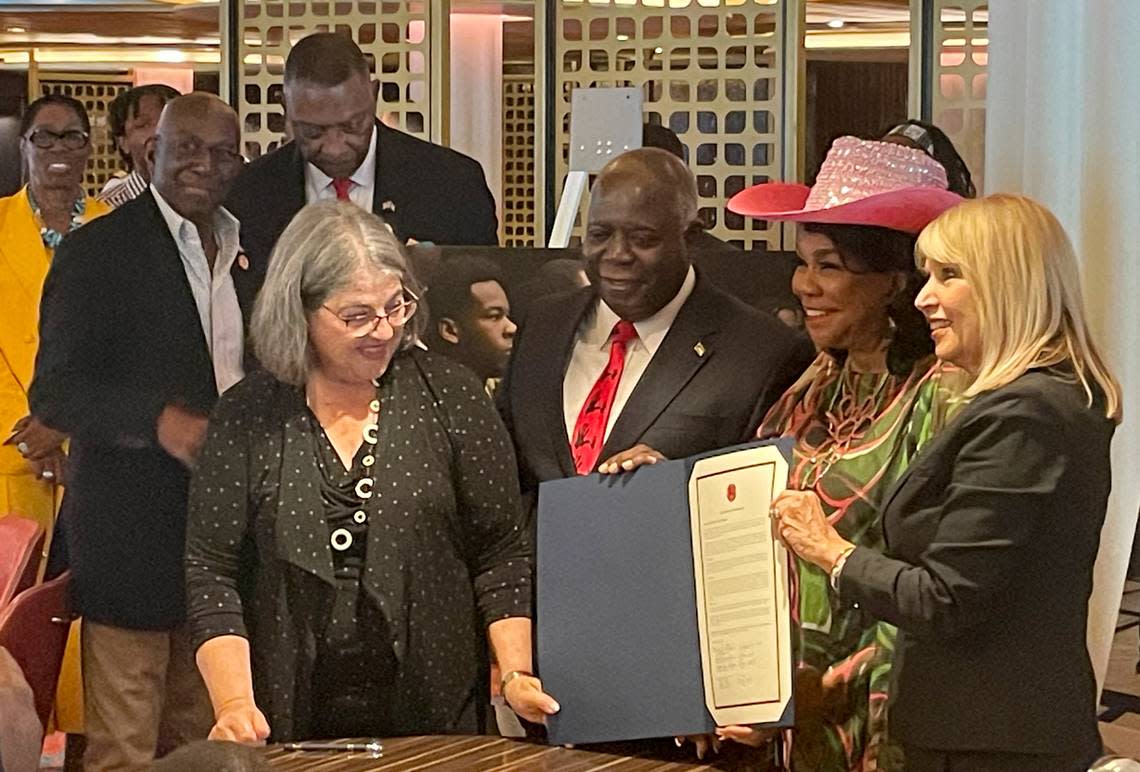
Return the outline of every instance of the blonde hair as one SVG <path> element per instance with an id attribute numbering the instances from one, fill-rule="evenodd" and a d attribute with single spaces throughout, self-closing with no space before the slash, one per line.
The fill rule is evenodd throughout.
<path id="1" fill-rule="evenodd" d="M 1001 194 L 964 202 L 944 212 L 923 230 L 916 245 L 916 258 L 921 266 L 926 260 L 958 266 L 974 297 L 979 329 L 983 330 L 981 363 L 964 395 L 969 397 L 1007 385 L 1030 369 L 1069 363 L 1093 406 L 1095 384 L 1105 399 L 1107 416 L 1119 422 L 1121 415 L 1121 390 L 1087 328 L 1078 262 L 1071 242 L 1059 221 L 1046 207 L 1027 197 Z"/>
<path id="2" fill-rule="evenodd" d="M 399 243 L 381 218 L 348 202 L 328 200 L 303 206 L 282 233 L 271 254 L 267 275 L 256 301 L 250 324 L 250 336 L 256 356 L 263 367 L 281 381 L 294 385 L 303 385 L 313 365 L 308 326 L 308 314 L 314 312 L 333 294 L 349 285 L 355 272 L 360 268 L 397 276 L 405 288 L 421 297 L 422 287 L 414 275 Z M 408 349 L 422 336 L 427 320 L 426 310 L 421 308 L 404 330 L 399 348 Z"/>

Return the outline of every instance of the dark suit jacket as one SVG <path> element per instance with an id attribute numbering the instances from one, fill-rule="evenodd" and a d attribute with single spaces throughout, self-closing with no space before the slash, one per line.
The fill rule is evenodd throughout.
<path id="1" fill-rule="evenodd" d="M 411 238 L 443 245 L 498 245 L 496 208 L 479 163 L 464 155 L 377 123 L 376 181 L 372 211 L 387 220 L 402 243 Z M 233 185 L 226 206 L 242 223 L 242 247 L 251 258 L 256 273 L 263 275 L 274 243 L 294 216 L 305 204 L 304 161 L 296 144 L 291 142 L 247 165 Z M 390 201 L 396 210 L 383 206 Z"/>
<path id="2" fill-rule="evenodd" d="M 840 579 L 841 598 L 900 628 L 892 674 L 890 721 L 892 736 L 906 744 L 942 751 L 994 751 L 1080 755 L 1099 747 L 1096 719 L 1096 685 L 1086 646 L 1086 619 L 1094 564 L 1111 484 L 1109 450 L 1114 427 L 1099 406 L 1087 408 L 1084 389 L 1055 372 L 1031 371 L 1007 386 L 979 396 L 921 452 L 885 499 L 883 521 L 889 557 L 863 548 L 851 553 Z"/>
<path id="3" fill-rule="evenodd" d="M 756 429 L 769 407 L 805 369 L 814 356 L 810 344 L 772 317 L 747 306 L 712 286 L 698 272 L 695 286 L 615 422 L 598 461 L 643 442 L 670 458 L 679 458 L 754 438 Z M 563 378 L 573 350 L 580 322 L 597 298 L 594 288 L 548 297 L 529 312 L 525 325 L 516 335 L 512 357 L 501 389 L 500 408 L 517 447 L 523 493 L 533 491 L 539 482 L 576 475 L 563 411 Z"/>
<path id="4" fill-rule="evenodd" d="M 184 616 L 183 557 L 189 471 L 157 445 L 156 420 L 165 406 L 173 403 L 208 414 L 218 397 L 211 358 L 196 307 L 175 242 L 150 191 L 68 236 L 54 256 L 41 303 L 40 344 L 30 396 L 31 412 L 48 425 L 71 435 L 71 466 L 64 509 L 73 582 L 80 611 L 91 621 L 128 628 L 162 630 L 181 624 Z M 239 302 L 247 314 L 256 288 L 235 260 L 233 275 Z"/>

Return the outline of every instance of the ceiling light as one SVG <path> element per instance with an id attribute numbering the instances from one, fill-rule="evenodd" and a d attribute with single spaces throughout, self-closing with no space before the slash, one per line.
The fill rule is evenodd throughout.
<path id="1" fill-rule="evenodd" d="M 662 54 L 664 49 L 661 47 L 657 47 L 653 50 L 655 54 Z"/>
<path id="2" fill-rule="evenodd" d="M 845 26 L 845 22 L 841 19 L 835 18 L 837 19 L 832 19 L 827 22 L 827 27 L 834 29 L 840 29 Z"/>
<path id="3" fill-rule="evenodd" d="M 180 63 L 185 62 L 187 58 L 185 53 L 181 51 L 172 49 L 164 49 L 157 52 L 156 59 L 161 62 L 170 63 Z"/>
<path id="4" fill-rule="evenodd" d="M 15 34 L 21 34 L 27 32 L 26 28 L 18 26 L 11 26 L 6 28 L 7 32 Z"/>
<path id="5" fill-rule="evenodd" d="M 619 41 L 627 41 L 629 40 L 629 36 L 625 34 L 620 34 L 616 35 L 616 40 Z"/>

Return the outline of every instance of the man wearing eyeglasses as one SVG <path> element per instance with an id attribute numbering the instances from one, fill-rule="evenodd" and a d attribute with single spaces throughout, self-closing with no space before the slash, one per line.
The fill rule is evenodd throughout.
<path id="1" fill-rule="evenodd" d="M 205 438 L 208 414 L 220 393 L 243 377 L 244 322 L 255 292 L 238 245 L 239 223 L 221 204 L 241 164 L 237 115 L 215 96 L 191 93 L 168 103 L 148 152 L 153 169 L 150 189 L 101 220 L 97 229 L 78 231 L 58 249 L 47 279 L 41 309 L 41 346 L 30 396 L 32 410 L 47 426 L 71 436 L 72 469 L 64 506 L 75 595 L 83 620 L 87 770 L 145 770 L 158 755 L 191 740 L 205 738 L 212 724 L 212 710 L 183 628 L 185 613 L 183 554 L 190 469 Z"/>
<path id="2" fill-rule="evenodd" d="M 403 244 L 410 240 L 447 245 L 497 245 L 497 222 L 494 202 L 479 164 L 469 157 L 386 126 L 376 119 L 380 82 L 371 79 L 368 63 L 357 44 L 340 33 L 314 33 L 297 42 L 288 56 L 283 79 L 285 116 L 293 141 L 251 163 L 238 178 L 226 205 L 242 222 L 242 241 L 257 271 L 263 273 L 274 243 L 296 213 L 307 203 L 332 198 L 348 200 L 383 217 Z"/>

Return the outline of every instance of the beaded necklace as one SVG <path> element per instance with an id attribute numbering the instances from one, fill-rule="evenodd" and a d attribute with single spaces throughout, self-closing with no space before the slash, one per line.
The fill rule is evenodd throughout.
<path id="1" fill-rule="evenodd" d="M 41 211 L 32 194 L 30 186 L 28 192 L 28 199 L 34 215 L 40 226 L 40 236 L 44 246 L 53 251 L 57 248 L 65 236 L 82 225 L 86 209 L 86 201 L 83 194 L 76 200 L 72 208 L 71 218 L 67 232 L 61 233 L 52 228 L 48 227 L 43 219 Z"/>
<path id="2" fill-rule="evenodd" d="M 361 525 L 367 523 L 367 514 L 363 508 L 366 501 L 372 498 L 375 481 L 373 475 L 372 468 L 375 463 L 376 446 L 378 441 L 378 429 L 380 409 L 379 384 L 374 379 L 373 383 L 377 386 L 377 395 L 371 401 L 369 405 L 370 420 L 362 429 L 362 438 L 367 447 L 366 453 L 361 462 L 366 474 L 358 480 L 354 487 L 354 493 L 360 501 L 357 509 L 352 516 L 354 524 Z M 340 527 L 330 533 L 330 545 L 334 550 L 343 552 L 351 547 L 354 540 L 353 534 L 348 528 Z"/>

